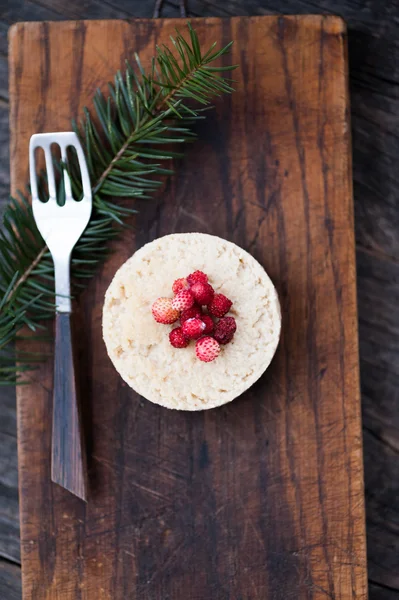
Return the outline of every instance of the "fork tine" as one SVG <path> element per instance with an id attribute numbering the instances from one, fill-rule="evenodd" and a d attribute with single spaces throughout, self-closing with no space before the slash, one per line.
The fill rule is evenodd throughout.
<path id="1" fill-rule="evenodd" d="M 54 170 L 50 144 L 43 147 L 44 150 L 46 166 L 47 176 L 49 195 L 49 199 L 56 201 L 56 187 Z"/>
<path id="2" fill-rule="evenodd" d="M 73 198 L 72 194 L 72 190 L 70 177 L 68 172 L 64 167 L 63 174 L 66 200 L 71 199 Z M 61 157 L 64 164 L 68 165 L 67 151 L 67 147 L 64 144 L 60 145 L 61 149 Z"/>
<path id="3" fill-rule="evenodd" d="M 81 174 L 83 190 L 83 199 L 90 200 L 92 195 L 90 179 L 86 161 L 82 147 L 78 137 L 76 134 L 74 134 L 75 138 L 74 142 L 70 144 L 74 147 L 77 153 Z"/>
<path id="4" fill-rule="evenodd" d="M 32 199 L 33 202 L 38 200 L 38 185 L 36 171 L 35 150 L 38 146 L 36 143 L 36 135 L 32 135 L 30 140 L 29 149 L 29 156 L 30 178 L 30 183 Z"/>

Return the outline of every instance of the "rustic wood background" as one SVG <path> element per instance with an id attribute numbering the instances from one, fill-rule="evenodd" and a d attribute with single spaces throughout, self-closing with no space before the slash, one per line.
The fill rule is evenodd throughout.
<path id="1" fill-rule="evenodd" d="M 398 140 L 399 120 L 398 100 L 399 60 L 398 36 L 399 2 L 326 1 L 317 3 L 288 0 L 284 3 L 284 13 L 331 12 L 342 16 L 348 21 L 353 136 L 360 337 L 363 414 L 370 598 L 399 599 L 399 469 L 398 462 L 399 440 L 398 358 L 399 288 L 399 213 L 396 200 L 397 182 L 395 159 L 399 154 Z M 0 17 L 0 137 L 0 196 L 5 200 L 9 189 L 8 157 L 7 28 L 16 21 L 98 18 L 150 17 L 153 9 L 152 1 L 139 0 L 108 2 L 101 0 L 85 1 L 40 0 L 40 2 L 9 2 L 6 8 L 2 7 Z M 15 403 L 13 394 L 2 391 L 0 409 L 0 566 L 0 597 L 9 600 L 20 598 L 17 487 L 16 438 L 11 432 L 15 430 Z M 188 13 L 193 16 L 222 16 L 252 14 L 275 14 L 281 10 L 280 2 L 249 0 L 214 1 L 188 0 Z M 176 2 L 167 2 L 162 16 L 179 16 L 179 10 Z"/>
<path id="2" fill-rule="evenodd" d="M 80 300 L 86 343 L 79 371 L 86 374 L 87 390 L 82 408 L 88 418 L 90 486 L 88 506 L 51 483 L 49 462 L 53 371 L 50 361 L 29 377 L 31 384 L 17 389 L 17 416 L 19 457 L 22 575 L 27 599 L 158 600 L 308 600 L 325 596 L 345 600 L 366 598 L 366 565 L 360 393 L 357 348 L 356 278 L 347 83 L 346 29 L 341 18 L 315 16 L 296 17 L 208 18 L 193 21 L 203 43 L 209 47 L 214 40 L 235 40 L 231 60 L 242 65 L 236 72 L 236 94 L 216 103 L 215 109 L 198 128 L 199 139 L 175 165 L 178 173 L 153 202 L 140 202 L 135 235 L 127 232 Z M 251 251 L 277 284 L 285 327 L 271 371 L 231 406 L 195 414 L 159 410 L 123 385 L 106 354 L 99 325 L 104 294 L 117 268 L 143 243 L 172 231 L 189 231 L 193 229 L 226 237 Z M 155 40 L 169 39 L 179 19 L 18 24 L 10 35 L 11 186 L 14 191 L 26 177 L 28 141 L 33 132 L 68 128 L 72 109 L 79 114 L 94 94 L 137 49 L 145 65 L 152 58 Z"/>

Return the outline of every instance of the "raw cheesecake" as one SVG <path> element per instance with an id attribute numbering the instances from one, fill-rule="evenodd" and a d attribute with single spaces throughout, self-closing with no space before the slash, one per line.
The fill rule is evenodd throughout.
<path id="1" fill-rule="evenodd" d="M 216 407 L 231 401 L 250 387 L 263 373 L 271 362 L 279 340 L 281 325 L 281 314 L 276 290 L 264 269 L 251 255 L 236 245 L 218 237 L 197 233 L 167 235 L 145 245 L 121 266 L 115 275 L 106 293 L 103 311 L 103 336 L 109 356 L 120 375 L 138 394 L 155 403 L 171 409 L 188 410 L 202 410 Z M 172 297 L 172 282 L 196 270 L 204 271 L 217 294 L 220 290 L 234 302 L 230 313 L 237 322 L 237 330 L 232 341 L 222 348 L 217 360 L 207 363 L 197 360 L 193 347 L 175 348 L 169 342 L 169 333 L 174 326 L 156 324 L 151 311 L 152 303 L 159 297 Z"/>

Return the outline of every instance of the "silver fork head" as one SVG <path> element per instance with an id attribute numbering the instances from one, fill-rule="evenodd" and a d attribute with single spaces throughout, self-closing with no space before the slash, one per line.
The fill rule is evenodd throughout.
<path id="1" fill-rule="evenodd" d="M 71 252 L 73 248 L 85 229 L 89 221 L 92 209 L 92 198 L 90 180 L 84 153 L 78 137 L 74 132 L 36 134 L 31 137 L 29 150 L 30 166 L 30 178 L 33 214 L 39 231 L 50 250 L 54 262 L 55 278 L 56 306 L 59 312 L 71 312 L 69 273 Z M 68 165 L 67 149 L 72 146 L 76 151 L 81 174 L 83 193 L 83 198 L 78 201 L 73 198 L 71 182 L 67 170 L 63 169 L 65 196 L 65 204 L 61 207 L 57 202 L 56 182 L 51 151 L 52 144 L 58 144 L 60 148 L 62 161 Z M 49 198 L 47 202 L 41 201 L 39 197 L 36 169 L 35 152 L 36 147 L 44 150 L 48 184 Z"/>
<path id="2" fill-rule="evenodd" d="M 74 132 L 36 134 L 31 137 L 29 150 L 30 164 L 30 179 L 32 198 L 32 207 L 37 226 L 53 257 L 70 253 L 87 225 L 91 214 L 92 204 L 92 198 L 90 180 L 84 153 L 78 137 Z M 74 200 L 72 193 L 71 181 L 67 170 L 63 171 L 65 194 L 65 203 L 63 207 L 57 204 L 55 175 L 51 149 L 52 144 L 60 145 L 62 163 L 68 164 L 67 150 L 70 146 L 76 150 L 81 174 L 83 190 L 83 198 L 79 201 Z M 49 197 L 48 202 L 42 202 L 39 198 L 35 156 L 36 147 L 44 150 L 48 185 Z"/>

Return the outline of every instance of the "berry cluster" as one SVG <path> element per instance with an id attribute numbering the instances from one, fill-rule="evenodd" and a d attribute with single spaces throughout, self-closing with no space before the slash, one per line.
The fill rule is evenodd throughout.
<path id="1" fill-rule="evenodd" d="M 186 348 L 191 340 L 196 340 L 196 355 L 201 361 L 210 362 L 216 358 L 220 351 L 220 346 L 229 343 L 233 338 L 236 328 L 235 318 L 225 316 L 230 310 L 232 303 L 224 294 L 216 294 L 208 281 L 207 275 L 200 271 L 196 271 L 185 278 L 178 279 L 173 283 L 172 290 L 175 296 L 171 298 L 162 297 L 156 300 L 152 306 L 152 313 L 154 318 L 158 323 L 171 324 L 180 319 L 180 326 L 173 329 L 169 335 L 171 345 L 176 348 Z"/>

